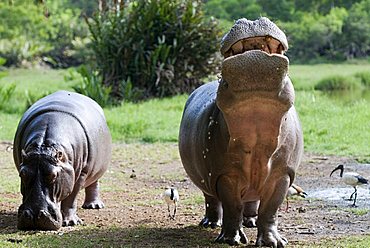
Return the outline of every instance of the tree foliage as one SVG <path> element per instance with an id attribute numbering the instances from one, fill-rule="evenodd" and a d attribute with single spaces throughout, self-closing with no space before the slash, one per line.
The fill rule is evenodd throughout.
<path id="1" fill-rule="evenodd" d="M 61 2 L 51 2 L 47 4 L 43 1 L 37 1 L 33 4 L 25 0 L 15 0 L 0 3 L 0 18 L 2 21 L 0 24 L 0 56 L 6 59 L 6 65 L 19 65 L 25 62 L 39 61 L 43 61 L 55 67 L 66 67 L 81 64 L 86 56 L 86 44 L 89 42 L 87 25 L 79 18 L 79 11 L 71 8 L 61 8 Z"/>
<path id="2" fill-rule="evenodd" d="M 339 60 L 368 57 L 370 54 L 370 0 L 314 0 L 310 1 L 304 0 L 242 0 L 238 1 L 214 0 L 207 0 L 205 7 L 208 13 L 222 20 L 234 20 L 241 17 L 245 17 L 252 20 L 265 15 L 277 23 L 284 30 L 288 37 L 290 46 L 289 54 L 294 62 L 301 62 L 329 60 Z M 224 32 L 232 26 L 230 22 Z M 253 9 L 258 12 L 247 11 L 247 9 Z"/>
<path id="3" fill-rule="evenodd" d="M 111 87 L 113 96 L 122 99 L 129 86 L 133 91 L 140 92 L 143 98 L 155 96 L 162 97 L 184 92 L 188 92 L 201 84 L 201 79 L 215 72 L 215 54 L 218 49 L 220 33 L 215 21 L 211 19 L 207 19 L 201 9 L 201 1 L 179 0 L 137 0 L 131 2 L 122 9 L 112 5 L 104 11 L 95 16 L 89 23 L 89 27 L 92 34 L 92 43 L 96 58 L 96 66 L 103 79 L 105 85 Z"/>

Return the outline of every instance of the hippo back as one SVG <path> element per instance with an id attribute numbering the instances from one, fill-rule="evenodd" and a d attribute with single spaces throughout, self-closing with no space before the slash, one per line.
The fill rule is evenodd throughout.
<path id="1" fill-rule="evenodd" d="M 24 114 L 20 121 L 15 135 L 14 144 L 14 159 L 17 167 L 19 166 L 21 158 L 21 152 L 24 133 L 27 127 L 35 118 L 47 113 L 63 113 L 72 116 L 81 126 L 84 131 L 87 140 L 88 154 L 87 163 L 100 164 L 107 162 L 102 160 L 108 158 L 104 155 L 110 154 L 111 146 L 111 137 L 106 122 L 102 108 L 93 100 L 88 97 L 77 93 L 65 91 L 58 91 L 39 100 L 30 107 Z"/>

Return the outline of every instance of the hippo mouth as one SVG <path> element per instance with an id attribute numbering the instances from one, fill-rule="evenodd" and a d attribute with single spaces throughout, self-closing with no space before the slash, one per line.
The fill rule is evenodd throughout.
<path id="1" fill-rule="evenodd" d="M 262 51 L 268 54 L 273 55 L 283 55 L 286 51 L 282 43 L 278 40 L 268 35 L 266 36 L 245 38 L 237 41 L 224 53 L 224 57 L 227 58 L 235 55 L 242 54 L 249 51 Z"/>

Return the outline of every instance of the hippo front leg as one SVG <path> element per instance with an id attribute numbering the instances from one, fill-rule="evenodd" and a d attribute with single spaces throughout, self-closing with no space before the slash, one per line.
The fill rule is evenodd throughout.
<path id="1" fill-rule="evenodd" d="M 61 202 L 61 210 L 63 218 L 62 226 L 72 226 L 80 224 L 83 224 L 82 220 L 78 217 L 77 212 L 77 196 L 83 185 L 85 181 L 86 177 L 86 173 L 82 172 L 84 173 L 81 173 L 80 177 L 75 184 L 73 190 L 70 195 Z"/>
<path id="2" fill-rule="evenodd" d="M 266 185 L 267 186 L 264 190 L 262 194 L 259 209 L 257 223 L 257 227 L 258 231 L 256 245 L 259 246 L 265 246 L 272 247 L 276 248 L 285 247 L 288 242 L 286 238 L 282 237 L 279 233 L 277 229 L 277 220 L 276 213 L 279 207 L 283 202 L 290 183 L 290 178 L 288 175 L 284 176 L 275 175 L 271 175 L 269 179 L 267 180 Z"/>
<path id="3" fill-rule="evenodd" d="M 222 228 L 221 232 L 217 238 L 215 242 L 226 243 L 232 245 L 236 245 L 240 243 L 246 244 L 248 241 L 242 227 L 243 215 L 243 203 L 242 205 L 241 197 L 238 180 L 238 175 L 221 175 L 217 182 L 217 191 L 219 199 L 222 203 L 223 211 L 223 217 Z"/>
<path id="4" fill-rule="evenodd" d="M 89 209 L 99 209 L 104 208 L 104 204 L 99 197 L 99 184 L 97 180 L 96 182 L 95 182 L 87 187 L 86 186 L 85 193 L 85 200 L 83 206 L 82 204 L 82 208 Z"/>
<path id="5" fill-rule="evenodd" d="M 81 219 L 77 216 L 77 202 L 76 198 L 78 191 L 75 194 L 74 190 L 66 199 L 62 201 L 61 207 L 61 211 L 63 216 L 63 220 L 62 225 L 65 226 L 72 226 L 76 225 L 81 224 L 83 223 Z"/>

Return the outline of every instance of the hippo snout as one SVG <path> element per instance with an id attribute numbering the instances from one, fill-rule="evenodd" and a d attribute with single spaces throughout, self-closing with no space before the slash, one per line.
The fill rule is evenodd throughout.
<path id="1" fill-rule="evenodd" d="M 18 211 L 18 229 L 23 230 L 58 230 L 62 224 L 60 211 L 58 211 L 54 207 L 50 207 L 50 206 L 46 209 L 33 210 L 30 208 L 26 208 L 21 206 Z"/>

